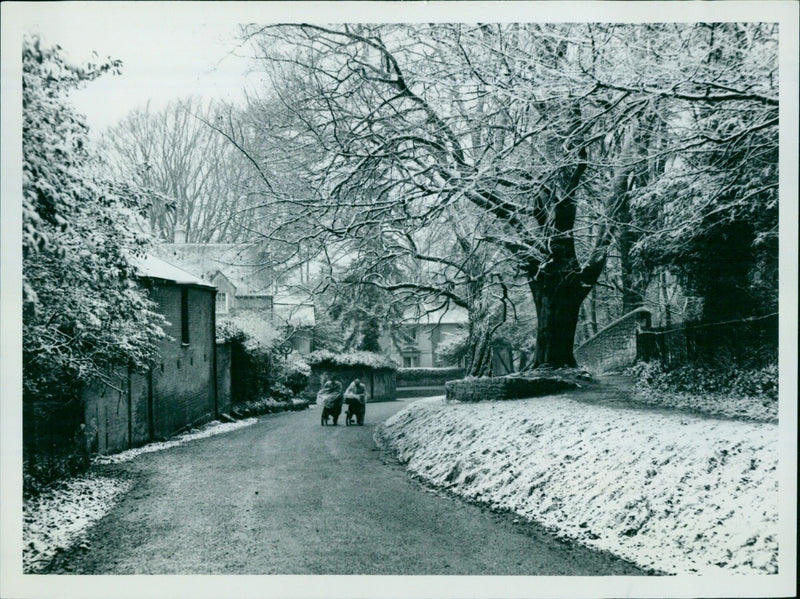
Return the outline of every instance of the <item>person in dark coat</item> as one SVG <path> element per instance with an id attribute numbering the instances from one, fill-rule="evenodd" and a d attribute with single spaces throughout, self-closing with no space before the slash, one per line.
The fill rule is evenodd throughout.
<path id="1" fill-rule="evenodd" d="M 321 418 L 321 424 L 325 426 L 329 417 L 333 417 L 333 425 L 337 425 L 341 412 L 343 400 L 342 393 L 342 385 L 336 380 L 332 378 L 325 378 L 317 395 L 317 404 L 323 406 Z"/>
<path id="2" fill-rule="evenodd" d="M 346 415 L 346 424 L 349 425 L 354 415 L 359 425 L 363 425 L 364 421 L 366 400 L 366 388 L 357 377 L 350 384 L 344 394 L 344 400 L 348 407 Z"/>

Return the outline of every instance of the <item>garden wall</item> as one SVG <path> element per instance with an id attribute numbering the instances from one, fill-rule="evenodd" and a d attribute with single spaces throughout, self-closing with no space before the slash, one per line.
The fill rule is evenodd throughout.
<path id="1" fill-rule="evenodd" d="M 580 366 L 596 374 L 620 369 L 633 363 L 637 358 L 637 334 L 642 330 L 649 327 L 650 321 L 650 312 L 644 308 L 639 308 L 625 315 L 602 330 L 579 346 L 574 352 L 576 360 Z"/>
<path id="2" fill-rule="evenodd" d="M 463 402 L 472 402 L 526 398 L 551 394 L 575 388 L 577 384 L 556 378 L 509 376 L 501 377 L 471 378 L 458 381 L 447 382 L 445 386 L 447 400 L 453 400 Z"/>

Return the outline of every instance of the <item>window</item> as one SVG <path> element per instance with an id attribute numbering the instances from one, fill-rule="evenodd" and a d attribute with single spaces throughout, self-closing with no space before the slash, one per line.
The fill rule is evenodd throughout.
<path id="1" fill-rule="evenodd" d="M 403 356 L 403 367 L 407 368 L 418 367 L 419 365 L 419 356 Z"/>
<path id="2" fill-rule="evenodd" d="M 216 312 L 224 314 L 228 312 L 228 297 L 226 292 L 218 292 L 216 296 Z"/>
<path id="3" fill-rule="evenodd" d="M 188 289 L 185 287 L 181 287 L 181 340 L 183 345 L 189 345 L 189 324 L 188 301 Z"/>
<path id="4" fill-rule="evenodd" d="M 417 339 L 417 330 L 416 326 L 410 326 L 407 331 L 409 337 L 412 341 L 416 341 Z"/>

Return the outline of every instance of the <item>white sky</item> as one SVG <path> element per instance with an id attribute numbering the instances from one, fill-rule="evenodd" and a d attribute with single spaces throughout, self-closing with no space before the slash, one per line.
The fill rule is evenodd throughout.
<path id="1" fill-rule="evenodd" d="M 171 99 L 197 95 L 208 98 L 242 101 L 249 61 L 233 53 L 237 47 L 238 24 L 233 21 L 203 22 L 202 11 L 196 11 L 193 19 L 174 19 L 165 5 L 162 19 L 149 10 L 132 12 L 109 9 L 85 11 L 66 4 L 53 7 L 37 16 L 28 31 L 39 33 L 47 45 L 60 44 L 75 62 L 85 62 L 95 50 L 101 58 L 108 56 L 123 61 L 122 75 L 106 74 L 71 95 L 73 102 L 79 111 L 86 115 L 88 124 L 94 133 L 118 121 L 133 109 L 150 101 L 153 108 L 160 108 Z M 260 77 L 251 74 L 250 81 L 257 85 Z"/>

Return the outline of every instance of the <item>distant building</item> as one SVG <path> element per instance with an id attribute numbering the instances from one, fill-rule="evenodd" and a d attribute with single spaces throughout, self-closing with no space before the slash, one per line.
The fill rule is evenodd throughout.
<path id="1" fill-rule="evenodd" d="M 394 326 L 381 336 L 380 343 L 383 350 L 392 359 L 402 367 L 406 368 L 421 367 L 427 368 L 449 366 L 438 351 L 442 343 L 450 337 L 466 334 L 468 323 L 468 314 L 463 308 L 455 307 L 445 311 L 441 309 L 420 315 L 411 310 L 407 311 L 405 322 Z"/>
<path id="2" fill-rule="evenodd" d="M 246 244 L 200 244 L 182 243 L 183 236 L 178 232 L 175 243 L 160 244 L 153 252 L 163 260 L 196 273 L 205 281 L 217 287 L 216 312 L 218 318 L 228 318 L 247 333 L 257 339 L 268 342 L 278 327 L 288 329 L 293 350 L 303 354 L 312 352 L 312 330 L 315 323 L 314 305 L 297 293 L 293 293 L 284 282 L 287 278 L 287 274 L 277 272 L 269 255 L 256 245 Z M 299 267 L 294 275 L 301 281 L 308 277 L 307 268 Z"/>

